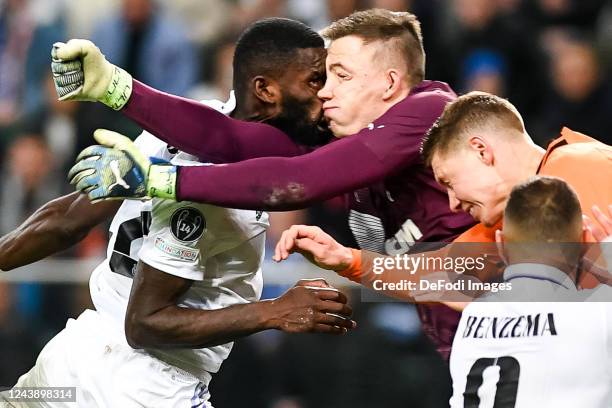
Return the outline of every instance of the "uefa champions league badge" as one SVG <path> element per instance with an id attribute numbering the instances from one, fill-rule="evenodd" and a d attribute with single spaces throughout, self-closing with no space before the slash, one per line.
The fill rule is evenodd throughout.
<path id="1" fill-rule="evenodd" d="M 192 242 L 198 240 L 202 235 L 206 228 L 206 222 L 204 217 L 200 211 L 192 207 L 184 207 L 177 210 L 172 214 L 170 224 L 171 233 L 178 241 L 185 242 Z"/>

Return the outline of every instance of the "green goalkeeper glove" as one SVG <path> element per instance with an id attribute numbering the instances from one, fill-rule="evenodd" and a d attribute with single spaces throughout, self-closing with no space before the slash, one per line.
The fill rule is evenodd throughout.
<path id="1" fill-rule="evenodd" d="M 95 44 L 87 40 L 73 39 L 65 43 L 58 42 L 54 44 L 51 52 L 52 60 L 51 66 L 55 85 L 59 100 L 98 101 L 116 110 L 120 110 L 128 101 L 132 91 L 132 76 L 122 69 L 108 62 Z"/>
<path id="2" fill-rule="evenodd" d="M 81 152 L 77 158 L 77 162 L 71 169 L 68 176 L 70 183 L 76 185 L 76 189 L 88 194 L 92 202 L 110 199 L 146 199 L 157 197 L 175 200 L 176 172 L 176 166 L 164 161 L 150 160 L 144 156 L 130 139 L 118 133 L 102 129 L 97 129 L 94 134 L 94 138 L 101 144 L 88 147 Z"/>

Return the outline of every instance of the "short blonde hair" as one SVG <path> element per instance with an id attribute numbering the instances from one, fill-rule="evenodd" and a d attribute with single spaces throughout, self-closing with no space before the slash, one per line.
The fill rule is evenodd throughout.
<path id="1" fill-rule="evenodd" d="M 335 22 L 322 31 L 322 36 L 331 41 L 353 35 L 363 39 L 365 44 L 376 41 L 393 42 L 389 50 L 399 51 L 402 58 L 406 64 L 411 83 L 416 84 L 422 81 L 425 77 L 425 55 L 420 23 L 416 16 L 408 12 L 393 12 L 383 9 L 370 9 L 363 11 L 359 11 Z"/>
<path id="2" fill-rule="evenodd" d="M 431 161 L 436 153 L 445 154 L 457 149 L 470 130 L 476 129 L 486 126 L 495 126 L 501 129 L 510 129 L 525 134 L 525 129 L 522 117 L 514 105 L 505 99 L 485 92 L 471 92 L 458 98 L 446 106 L 442 114 L 437 120 L 426 135 L 421 148 L 422 158 L 427 166 L 431 166 Z"/>

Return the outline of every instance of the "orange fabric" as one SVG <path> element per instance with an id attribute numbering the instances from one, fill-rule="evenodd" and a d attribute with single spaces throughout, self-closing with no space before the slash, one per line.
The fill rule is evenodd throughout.
<path id="1" fill-rule="evenodd" d="M 349 267 L 344 270 L 338 272 L 338 274 L 351 280 L 359 282 L 362 268 L 362 251 L 358 250 L 359 249 L 350 248 L 351 250 L 353 259 Z"/>
<path id="2" fill-rule="evenodd" d="M 541 163 L 538 174 L 557 177 L 567 182 L 577 193 L 583 212 L 593 218 L 592 211 L 592 206 L 597 205 L 601 208 L 605 208 L 612 203 L 612 147 L 583 134 L 564 127 L 561 132 L 561 136 L 550 143 Z M 488 228 L 479 223 L 459 236 L 454 242 L 495 242 L 495 231 L 503 226 L 501 219 L 494 227 Z"/>
<path id="3" fill-rule="evenodd" d="M 583 212 L 593 218 L 591 206 L 597 205 L 601 208 L 605 208 L 612 203 L 612 147 L 583 134 L 563 127 L 560 137 L 550 143 L 541 163 L 538 174 L 558 177 L 564 180 L 573 187 L 579 198 Z M 455 239 L 454 243 L 465 242 L 495 242 L 495 231 L 503 226 L 501 219 L 495 226 L 488 228 L 480 223 L 469 229 Z M 361 269 L 361 251 L 353 250 L 354 263 L 339 274 L 357 282 L 360 280 L 360 274 L 367 272 Z M 358 256 L 359 262 L 355 262 Z"/>
<path id="4" fill-rule="evenodd" d="M 538 174 L 558 177 L 564 180 L 573 187 L 579 198 L 583 212 L 593 219 L 592 206 L 597 205 L 601 208 L 605 208 L 612 203 L 612 146 L 607 145 L 580 133 L 563 127 L 561 136 L 550 144 Z"/>

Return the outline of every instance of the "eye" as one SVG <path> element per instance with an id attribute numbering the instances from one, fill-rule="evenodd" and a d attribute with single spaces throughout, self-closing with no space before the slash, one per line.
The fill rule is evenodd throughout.
<path id="1" fill-rule="evenodd" d="M 324 80 L 323 76 L 317 75 L 310 78 L 309 83 L 312 87 L 318 88 L 321 88 L 323 84 Z"/>
<path id="2" fill-rule="evenodd" d="M 343 80 L 347 80 L 351 77 L 347 74 L 342 72 L 338 72 L 336 75 L 341 79 Z"/>

